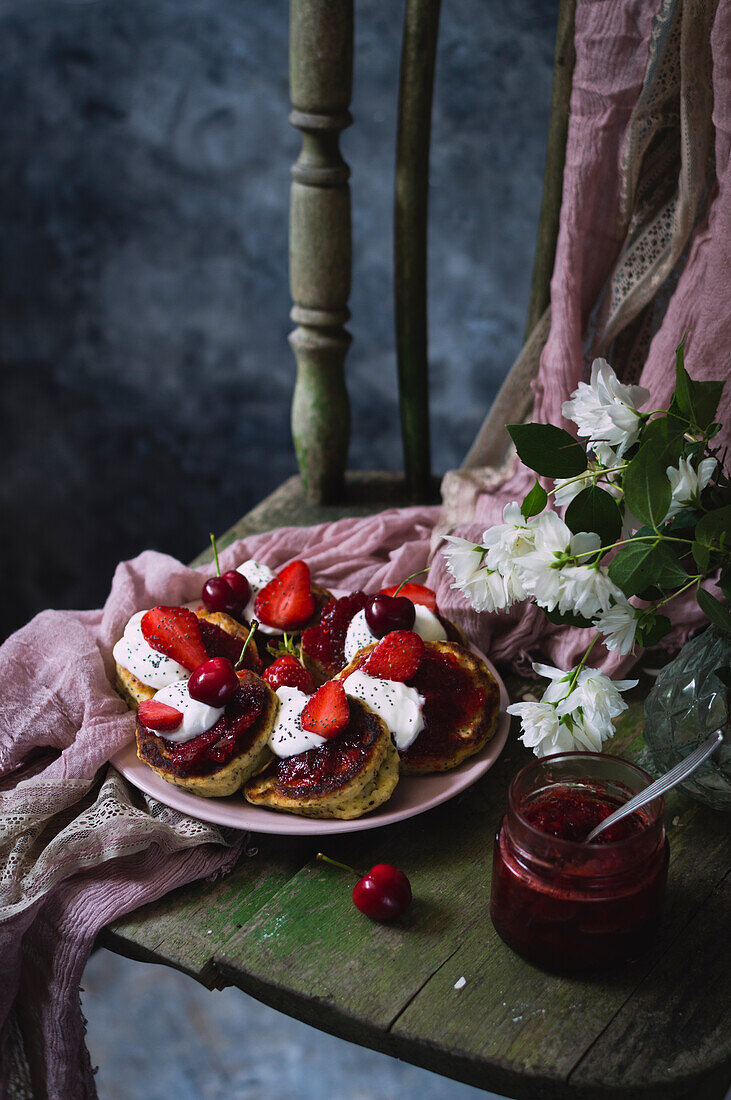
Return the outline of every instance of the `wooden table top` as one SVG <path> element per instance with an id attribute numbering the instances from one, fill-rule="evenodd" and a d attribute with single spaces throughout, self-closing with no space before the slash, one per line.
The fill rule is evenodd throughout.
<path id="1" fill-rule="evenodd" d="M 133 957 L 172 965 L 212 988 L 234 985 L 266 1003 L 313 1026 L 477 1086 L 519 1098 L 596 1097 L 722 1098 L 730 1079 L 728 907 L 730 851 L 728 819 L 674 791 L 666 799 L 671 856 L 665 917 L 652 953 L 601 978 L 569 979 L 547 974 L 522 960 L 505 946 L 494 931 L 488 913 L 493 838 L 505 808 L 508 782 L 530 757 L 513 731 L 498 762 L 473 788 L 441 807 L 400 824 L 347 836 L 297 839 L 251 836 L 249 852 L 228 878 L 183 888 L 115 923 L 103 932 L 100 944 Z M 364 870 L 380 860 L 400 866 L 411 878 L 415 900 L 406 916 L 392 925 L 371 922 L 352 906 L 348 876 L 313 859 L 318 849 Z M 636 697 L 620 724 L 611 751 L 642 763 L 642 701 Z M 536 685 L 509 679 L 511 698 Z"/>
<path id="2" fill-rule="evenodd" d="M 731 1082 L 728 907 L 731 842 L 728 818 L 673 790 L 665 799 L 671 854 L 664 920 L 651 953 L 604 976 L 583 979 L 555 977 L 525 962 L 504 945 L 493 928 L 488 912 L 493 838 L 506 807 L 508 781 L 532 756 L 517 739 L 515 721 L 505 749 L 493 768 L 472 788 L 440 807 L 399 824 L 341 837 L 291 839 L 252 835 L 248 851 L 230 876 L 180 889 L 104 929 L 100 944 L 134 958 L 172 965 L 213 989 L 234 985 L 262 1001 L 313 1026 L 484 1089 L 519 1098 L 720 1100 Z M 409 874 L 415 896 L 408 914 L 390 925 L 372 922 L 353 908 L 348 876 L 313 859 L 318 849 L 366 872 L 375 862 L 391 862 Z M 299 490 L 293 478 L 220 542 L 285 522 L 306 523 L 336 517 L 334 510 L 294 509 Z M 609 750 L 642 764 L 646 753 L 642 737 L 642 691 L 637 688 Z M 535 682 L 506 679 L 512 700 L 535 688 Z M 376 510 L 369 499 L 362 512 Z"/>

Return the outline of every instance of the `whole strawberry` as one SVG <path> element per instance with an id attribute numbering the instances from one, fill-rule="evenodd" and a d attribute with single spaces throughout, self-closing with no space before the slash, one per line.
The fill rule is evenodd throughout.
<path id="1" fill-rule="evenodd" d="M 314 680 L 309 672 L 294 655 L 283 655 L 276 659 L 263 673 L 263 677 L 274 691 L 283 686 L 296 688 L 307 694 L 312 694 L 315 690 Z"/>

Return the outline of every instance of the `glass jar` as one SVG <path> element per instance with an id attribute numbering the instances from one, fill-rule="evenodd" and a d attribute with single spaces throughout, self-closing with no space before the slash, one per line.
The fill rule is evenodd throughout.
<path id="1" fill-rule="evenodd" d="M 508 946 L 535 964 L 560 973 L 578 973 L 603 969 L 641 954 L 651 943 L 659 921 L 666 881 L 669 851 L 663 824 L 664 800 L 659 797 L 589 845 L 575 838 L 586 836 L 597 823 L 653 781 L 646 772 L 624 760 L 606 754 L 566 753 L 539 759 L 522 770 L 510 784 L 507 811 L 495 839 L 490 913 L 496 930 Z"/>

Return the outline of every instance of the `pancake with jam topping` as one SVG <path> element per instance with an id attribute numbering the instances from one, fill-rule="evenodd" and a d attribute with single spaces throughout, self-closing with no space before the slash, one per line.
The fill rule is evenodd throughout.
<path id="1" fill-rule="evenodd" d="M 272 757 L 268 744 L 279 706 L 277 698 L 265 681 L 248 669 L 238 672 L 239 687 L 219 719 L 211 728 L 187 741 L 175 742 L 147 727 L 138 718 L 136 734 L 138 758 L 165 780 L 192 793 L 205 797 L 223 797 L 231 795 L 241 788 L 245 781 L 262 769 Z"/>
<path id="2" fill-rule="evenodd" d="M 411 775 L 421 775 L 450 770 L 481 750 L 497 731 L 500 706 L 499 688 L 493 675 L 481 660 L 468 650 L 453 642 L 429 641 L 424 643 L 424 654 L 416 673 L 405 682 L 424 698 L 422 709 L 424 727 L 409 747 L 399 752 L 401 773 Z M 342 681 L 364 665 L 375 644 L 363 648 L 337 677 Z"/>
<path id="3" fill-rule="evenodd" d="M 358 700 L 349 699 L 350 716 L 348 725 L 336 735 L 318 746 L 292 756 L 276 759 L 258 776 L 244 786 L 244 796 L 253 804 L 304 816 L 346 820 L 360 817 L 378 807 L 390 797 L 398 782 L 398 754 L 389 731 L 382 719 Z"/>
<path id="4" fill-rule="evenodd" d="M 202 605 L 194 610 L 199 622 L 202 643 L 209 657 L 225 656 L 235 665 L 238 661 L 249 633 L 249 629 L 227 614 L 220 612 L 211 612 Z M 136 709 L 140 702 L 152 698 L 158 688 L 145 683 L 119 661 L 115 660 L 116 681 L 115 686 L 131 708 Z M 262 663 L 253 637 L 244 653 L 244 667 L 256 672 L 261 671 Z M 149 662 L 153 666 L 166 658 L 161 654 L 157 655 L 150 648 Z M 179 676 L 189 675 L 190 670 L 181 667 Z"/>

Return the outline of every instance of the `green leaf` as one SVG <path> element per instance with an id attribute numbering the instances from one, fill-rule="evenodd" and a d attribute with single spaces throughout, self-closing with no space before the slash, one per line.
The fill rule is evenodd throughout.
<path id="1" fill-rule="evenodd" d="M 568 612 L 562 613 L 557 608 L 552 611 L 548 611 L 544 609 L 544 613 L 550 622 L 555 625 L 562 625 L 581 627 L 586 628 L 592 625 L 590 621 L 579 615 Z"/>
<path id="2" fill-rule="evenodd" d="M 624 498 L 627 507 L 636 517 L 653 528 L 659 527 L 667 513 L 673 493 L 666 472 L 667 467 L 677 463 L 683 448 L 683 426 L 668 417 L 649 422 L 644 430 L 642 446 L 625 471 L 623 480 Z"/>
<path id="3" fill-rule="evenodd" d="M 700 514 L 695 508 L 687 507 L 674 515 L 666 526 L 665 530 L 673 534 L 680 531 L 692 530 L 696 525 Z"/>
<path id="4" fill-rule="evenodd" d="M 568 432 L 553 425 L 543 424 L 512 424 L 506 426 L 523 463 L 538 474 L 555 478 L 566 478 L 582 474 L 587 468 L 588 464 L 585 450 Z"/>
<path id="5" fill-rule="evenodd" d="M 727 600 L 731 601 L 731 567 L 727 567 L 721 571 L 719 586 Z"/>
<path id="6" fill-rule="evenodd" d="M 569 504 L 565 514 L 565 522 L 574 534 L 584 531 L 598 534 L 603 546 L 611 545 L 620 538 L 622 526 L 622 516 L 616 500 L 606 491 L 595 485 L 591 485 L 581 491 Z"/>
<path id="7" fill-rule="evenodd" d="M 521 506 L 521 513 L 526 520 L 542 512 L 546 505 L 548 500 L 547 493 L 536 478 L 534 486 L 525 497 Z"/>
<path id="8" fill-rule="evenodd" d="M 729 531 L 731 531 L 731 504 L 704 514 L 696 525 L 695 538 L 692 548 L 692 552 L 699 569 L 704 572 L 708 571 L 712 564 L 713 556 L 719 553 L 723 555 L 720 561 L 728 560 L 729 554 L 727 547 Z"/>
<path id="9" fill-rule="evenodd" d="M 697 600 L 701 609 L 708 619 L 723 631 L 727 633 L 731 633 L 731 614 L 727 608 L 704 589 L 699 587 L 697 591 Z"/>
<path id="10" fill-rule="evenodd" d="M 636 637 L 640 644 L 645 647 L 650 647 L 655 645 L 671 631 L 672 625 L 670 619 L 666 616 L 658 614 L 647 618 L 639 625 Z"/>
<path id="11" fill-rule="evenodd" d="M 609 578 L 620 587 L 627 597 L 635 595 L 648 587 L 654 579 L 654 572 L 652 562 L 656 544 L 644 542 L 631 542 L 620 548 L 609 566 Z"/>
<path id="12" fill-rule="evenodd" d="M 627 597 L 642 593 L 652 585 L 666 592 L 678 587 L 687 581 L 688 574 L 681 566 L 676 554 L 667 543 L 642 541 L 629 543 L 622 547 L 609 565 L 609 576 L 622 590 Z"/>
<path id="13" fill-rule="evenodd" d="M 725 385 L 725 381 L 696 381 L 691 378 L 684 366 L 684 353 L 685 335 L 676 351 L 676 388 L 674 398 L 678 411 L 693 425 L 704 430 L 712 423 Z"/>

